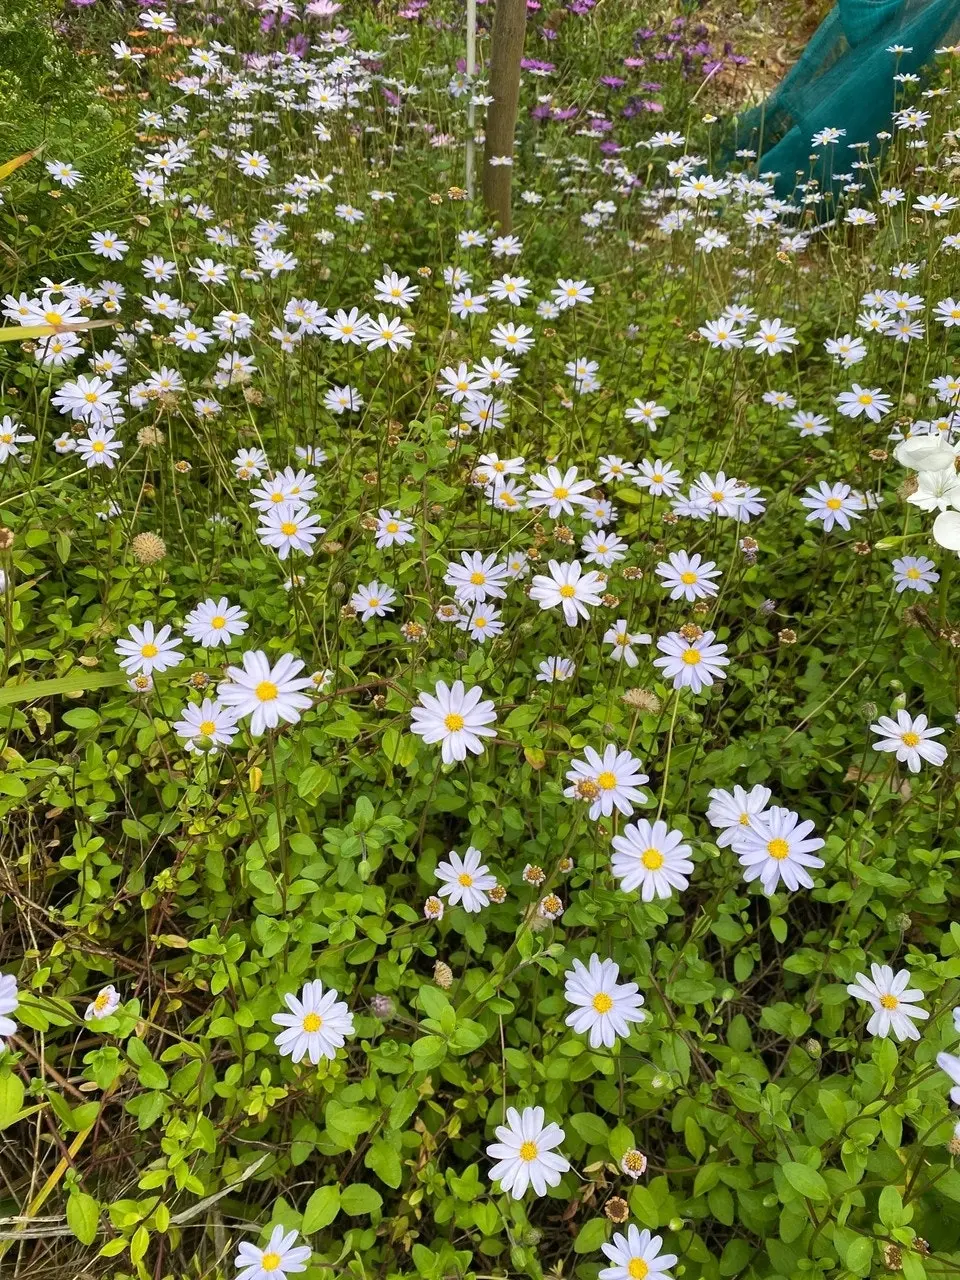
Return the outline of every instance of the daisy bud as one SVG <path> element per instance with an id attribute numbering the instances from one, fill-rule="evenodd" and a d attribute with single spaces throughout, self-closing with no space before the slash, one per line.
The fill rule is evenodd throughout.
<path id="1" fill-rule="evenodd" d="M 543 884 L 546 878 L 546 874 L 540 866 L 533 864 L 527 864 L 524 869 L 522 875 L 523 880 L 530 885 L 537 886 Z"/>
<path id="2" fill-rule="evenodd" d="M 630 1149 L 624 1153 L 620 1165 L 623 1172 L 636 1181 L 645 1172 L 647 1165 L 647 1157 L 637 1149 Z"/>
<path id="3" fill-rule="evenodd" d="M 192 466 L 188 461 L 181 459 L 174 464 L 174 470 L 179 474 L 187 474 L 192 470 Z"/>
<path id="4" fill-rule="evenodd" d="M 550 920 L 554 920 L 563 914 L 564 908 L 563 902 L 558 895 L 552 893 L 545 896 L 538 905 L 538 914 L 543 918 Z"/>
<path id="5" fill-rule="evenodd" d="M 778 631 L 778 641 L 783 646 L 794 645 L 797 641 L 797 633 L 792 629 L 786 628 Z"/>
<path id="6" fill-rule="evenodd" d="M 507 888 L 501 884 L 497 884 L 489 890 L 488 894 L 490 901 L 498 905 L 503 903 L 506 899 L 507 895 Z"/>
<path id="7" fill-rule="evenodd" d="M 206 673 L 201 671 L 195 671 L 190 678 L 190 687 L 196 690 L 201 691 L 207 688 L 211 682 L 210 676 Z"/>
<path id="8" fill-rule="evenodd" d="M 704 634 L 703 629 L 697 625 L 692 623 L 683 625 L 679 630 L 681 636 L 686 640 L 691 642 L 702 638 Z"/>
<path id="9" fill-rule="evenodd" d="M 0 527 L 0 551 L 8 551 L 13 547 L 15 539 L 13 531 L 7 527 Z"/>
<path id="10" fill-rule="evenodd" d="M 444 903 L 438 896 L 429 896 L 424 903 L 424 916 L 429 920 L 438 920 L 442 918 L 444 911 Z"/>
<path id="11" fill-rule="evenodd" d="M 643 579 L 643 571 L 637 566 L 625 566 L 622 571 L 623 579 L 630 581 Z"/>
<path id="12" fill-rule="evenodd" d="M 146 426 L 137 431 L 137 443 L 142 447 L 161 447 L 165 442 L 165 437 L 164 433 L 154 426 Z"/>
<path id="13" fill-rule="evenodd" d="M 822 1054 L 822 1047 L 819 1041 L 811 1037 L 805 1042 L 803 1047 L 810 1057 L 818 1060 Z"/>
<path id="14" fill-rule="evenodd" d="M 385 995 L 376 994 L 372 997 L 370 1005 L 371 1011 L 374 1015 L 382 1020 L 386 1020 L 393 1016 L 395 1009 L 394 1003 L 391 998 Z"/>
<path id="15" fill-rule="evenodd" d="M 568 874 L 573 871 L 575 864 L 573 858 L 568 855 L 563 857 L 558 861 L 557 868 L 561 874 Z"/>

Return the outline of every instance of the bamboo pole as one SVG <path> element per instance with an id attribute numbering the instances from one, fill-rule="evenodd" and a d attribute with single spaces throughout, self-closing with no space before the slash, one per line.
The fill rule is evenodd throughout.
<path id="1" fill-rule="evenodd" d="M 468 200 L 472 201 L 475 194 L 475 144 L 474 140 L 475 128 L 475 108 L 472 101 L 475 95 L 476 53 L 477 0 L 467 0 L 466 17 L 466 72 L 470 86 L 470 97 L 467 110 L 466 179 L 465 183 Z"/>
<path id="2" fill-rule="evenodd" d="M 492 165 L 491 158 L 513 157 L 514 141 L 519 98 L 520 70 L 526 27 L 526 0 L 497 0 L 491 37 L 489 92 L 493 99 L 487 114 L 484 169 L 482 179 L 483 196 L 488 212 L 498 223 L 501 233 L 508 234 L 512 228 L 511 187 L 512 165 Z"/>

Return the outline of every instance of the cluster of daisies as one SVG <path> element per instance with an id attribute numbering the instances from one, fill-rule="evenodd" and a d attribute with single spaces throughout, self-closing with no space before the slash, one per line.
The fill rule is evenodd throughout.
<path id="1" fill-rule="evenodd" d="M 396 124 L 419 88 L 380 74 L 381 51 L 351 49 L 349 31 L 318 29 L 312 53 L 266 56 L 207 39 L 184 42 L 168 108 L 144 107 L 133 181 L 147 211 L 175 217 L 189 247 L 145 248 L 141 219 L 90 233 L 88 251 L 121 279 L 63 280 L 3 298 L 2 313 L 12 325 L 51 327 L 31 348 L 61 422 L 52 450 L 79 463 L 83 483 L 103 485 L 112 518 L 124 470 L 137 450 L 155 447 L 160 408 L 226 437 L 274 370 L 328 368 L 321 401 L 331 442 L 342 425 L 381 432 L 379 389 L 387 378 L 410 371 L 434 309 L 469 342 L 470 359 L 431 365 L 428 398 L 443 407 L 451 459 L 468 461 L 465 488 L 497 545 L 449 551 L 442 580 L 447 593 L 428 621 L 490 647 L 522 614 L 570 636 L 606 609 L 601 647 L 618 678 L 644 664 L 674 691 L 675 707 L 727 678 L 731 661 L 717 612 L 733 572 L 695 547 L 700 534 L 728 530 L 745 567 L 756 563 L 758 545 L 744 530 L 766 518 L 769 497 L 747 478 L 690 461 L 668 403 L 610 386 L 594 350 L 596 286 L 574 273 L 539 287 L 525 271 L 523 237 L 474 227 L 457 232 L 457 262 L 404 274 L 390 265 L 347 298 L 314 298 L 318 256 L 345 243 L 358 271 L 375 246 L 355 239 L 397 199 L 393 190 L 342 193 L 344 167 L 318 174 L 313 159 L 343 130 L 383 105 Z M 825 337 L 816 354 L 848 387 L 814 410 L 787 391 L 767 389 L 760 399 L 793 436 L 826 451 L 835 426 L 857 433 L 873 460 L 885 462 L 888 445 L 903 468 L 905 502 L 934 518 L 931 535 L 942 548 L 960 553 L 960 379 L 951 370 L 917 387 L 907 379 L 908 357 L 917 342 L 947 346 L 960 326 L 960 302 L 911 292 L 928 263 L 903 262 L 861 298 L 850 331 Z M 799 228 L 805 207 L 820 207 L 822 193 L 801 182 L 790 200 L 776 197 L 773 175 L 711 175 L 680 133 L 661 130 L 639 143 L 636 171 L 626 147 L 596 169 L 619 199 L 599 200 L 582 220 L 588 247 L 630 198 L 665 236 L 690 238 L 696 256 L 768 245 L 783 262 L 804 253 L 828 227 Z M 620 893 L 662 903 L 685 891 L 695 873 L 697 843 L 656 806 L 641 759 L 615 743 L 600 743 L 561 763 L 563 795 L 611 840 L 605 873 Z M 188 754 L 204 758 L 301 720 L 335 679 L 293 655 L 245 649 L 213 678 L 196 672 L 171 727 Z M 317 509 L 336 510 L 335 494 L 318 473 L 328 456 L 316 442 L 296 444 L 281 465 L 238 439 L 231 467 L 260 545 L 274 553 L 291 589 L 328 532 Z M 767 895 L 813 888 L 825 843 L 807 820 L 759 786 L 712 790 L 705 816 L 718 847 L 736 856 L 743 879 Z M 377 636 L 423 639 L 422 593 L 404 581 L 394 552 L 426 542 L 428 517 L 387 492 L 387 504 L 359 521 L 378 554 L 375 577 L 350 582 L 349 615 Z M 210 658 L 245 642 L 249 615 L 225 596 L 209 596 L 175 626 L 148 620 L 130 626 L 115 651 L 132 691 L 142 696 L 189 659 L 188 641 Z M 524 395 L 540 381 L 554 322 L 570 331 L 557 394 L 565 414 L 612 399 L 626 444 L 594 457 L 585 473 L 570 461 L 573 432 L 558 455 L 526 448 Z M 514 1199 L 545 1195 L 570 1169 L 561 1128 L 539 1106 L 509 1107 L 486 1150 L 490 1181 Z M 638 982 L 621 982 L 618 962 L 595 952 L 564 971 L 565 1024 L 596 1053 L 611 1053 L 647 1016 Z M 409 710 L 409 730 L 452 769 L 496 743 L 499 712 L 480 683 L 434 679 Z M 705 359 L 770 371 L 798 356 L 802 336 L 788 315 L 763 315 L 744 298 L 752 273 L 735 268 L 733 300 L 696 328 Z M 294 1064 L 333 1061 L 355 1034 L 354 1014 L 338 991 L 317 979 L 283 995 L 274 1046 Z M 475 846 L 440 859 L 422 913 L 433 923 L 455 908 L 471 915 L 506 902 L 509 892 Z M 907 970 L 875 964 L 846 989 L 869 1008 L 868 1034 L 914 1040 L 928 1014 Z M 881 505 L 884 495 L 833 478 L 816 481 L 791 502 L 798 532 L 847 533 Z M 897 705 L 871 725 L 872 747 L 914 773 L 946 763 L 943 729 Z M 651 1232 L 632 1226 L 605 1245 L 600 1280 L 667 1279 L 676 1259 Z M 864 207 L 863 156 L 845 174 L 834 165 L 836 223 L 864 231 L 907 212 L 901 188 L 881 188 L 875 210 Z M 312 1250 L 278 1225 L 262 1247 L 241 1243 L 235 1259 L 239 1280 L 276 1280 L 306 1270 Z M 632 521 L 622 520 L 618 502 L 680 534 L 647 571 L 630 564 Z M 936 255 L 960 250 L 960 236 L 940 233 L 960 201 L 936 191 L 910 205 Z M 556 922 L 565 910 L 553 879 L 574 870 L 566 854 L 552 871 L 527 863 L 520 879 L 538 892 L 537 917 Z M 930 595 L 941 579 L 934 560 L 905 553 L 892 560 L 893 592 Z M 0 464 L 27 462 L 40 430 L 13 411 L 0 416 Z M 256 213 L 246 222 L 241 200 L 221 216 L 202 193 L 209 164 L 223 164 Z M 287 110 L 296 111 L 307 141 L 301 171 L 289 171 L 289 148 L 264 141 Z M 531 523 L 550 520 L 557 545 L 579 549 L 542 562 L 538 548 L 519 549 Z M 563 653 L 537 657 L 536 684 L 572 681 L 578 662 Z M 0 974 L 0 1044 L 16 1034 L 17 981 Z M 697 621 L 646 631 L 640 609 L 690 608 Z M 906 107 L 893 116 L 893 133 L 921 143 L 929 113 Z M 109 984 L 87 1005 L 85 1020 L 100 1023 L 122 1008 L 122 994 Z M 83 191 L 83 169 L 49 159 L 47 177 L 68 192 Z M 644 597 L 622 608 L 609 586 L 619 572 L 628 583 L 645 577 Z M 138 19 L 151 33 L 176 34 L 177 19 L 150 7 Z M 943 1052 L 938 1059 L 960 1104 L 960 1057 Z M 119 66 L 137 68 L 147 56 L 121 40 L 112 49 Z M 620 1162 L 627 1177 L 641 1177 L 647 1158 L 631 1149 Z M 824 129 L 811 140 L 817 151 L 837 147 L 844 130 Z M 872 370 L 901 359 L 894 395 Z M 94 319 L 116 325 L 106 346 L 88 332 Z M 332 18 L 334 0 L 311 0 L 306 13 Z M 534 209 L 544 198 L 525 190 L 519 199 Z M 632 446 L 662 431 L 663 446 Z M 433 132 L 431 147 L 457 141 Z M 846 371 L 865 364 L 862 384 Z"/>

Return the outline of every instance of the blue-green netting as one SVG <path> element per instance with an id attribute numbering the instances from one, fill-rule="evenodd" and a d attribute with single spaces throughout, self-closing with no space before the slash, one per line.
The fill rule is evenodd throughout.
<path id="1" fill-rule="evenodd" d="M 757 150 L 759 171 L 778 173 L 777 193 L 789 197 L 797 183 L 813 175 L 825 186 L 830 182 L 830 165 L 838 172 L 848 171 L 854 157 L 845 144 L 875 141 L 878 132 L 891 127 L 897 72 L 918 73 L 932 58 L 937 48 L 960 40 L 960 0 L 839 0 L 811 39 L 802 56 L 774 92 L 761 106 L 748 110 L 737 119 L 736 147 Z M 827 126 L 845 129 L 845 135 L 835 147 L 823 147 L 817 165 L 811 162 L 813 135 Z M 890 52 L 892 46 L 903 46 L 906 52 Z"/>

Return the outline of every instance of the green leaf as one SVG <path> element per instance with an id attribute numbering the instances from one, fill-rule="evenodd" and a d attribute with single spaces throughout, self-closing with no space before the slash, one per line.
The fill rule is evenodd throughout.
<path id="1" fill-rule="evenodd" d="M 345 1213 L 351 1216 L 357 1216 L 373 1214 L 378 1212 L 382 1206 L 383 1202 L 381 1195 L 370 1184 L 356 1183 L 346 1188 L 341 1194 L 341 1207 Z"/>
<path id="2" fill-rule="evenodd" d="M 901 1197 L 896 1187 L 892 1185 L 887 1185 L 881 1190 L 878 1206 L 880 1221 L 885 1227 L 894 1228 L 904 1225 L 907 1219 Z"/>
<path id="3" fill-rule="evenodd" d="M 846 1268 L 858 1275 L 865 1276 L 869 1275 L 872 1265 L 874 1250 L 873 1241 L 867 1237 L 860 1237 L 852 1242 L 846 1252 L 844 1260 Z"/>
<path id="4" fill-rule="evenodd" d="M 94 709 L 86 707 L 77 707 L 66 711 L 61 717 L 64 723 L 75 729 L 96 729 L 100 723 L 100 717 Z"/>
<path id="5" fill-rule="evenodd" d="M 428 1071 L 440 1065 L 447 1056 L 447 1045 L 441 1037 L 434 1035 L 428 1035 L 419 1039 L 413 1043 L 412 1050 L 415 1071 L 423 1072 Z"/>
<path id="6" fill-rule="evenodd" d="M 787 1180 L 794 1189 L 807 1199 L 816 1200 L 828 1200 L 830 1194 L 826 1181 L 820 1173 L 806 1165 L 791 1161 L 783 1164 L 782 1169 Z"/>
<path id="7" fill-rule="evenodd" d="M 66 1208 L 66 1216 L 69 1227 L 78 1240 L 85 1245 L 92 1244 L 97 1235 L 99 1222 L 99 1204 L 95 1198 L 74 1188 L 68 1198 Z"/>
<path id="8" fill-rule="evenodd" d="M 41 698 L 59 695 L 77 695 L 96 689 L 119 686 L 125 683 L 128 678 L 124 671 L 97 672 L 80 668 L 61 677 L 48 680 L 6 684 L 0 688 L 0 707 L 33 701 Z"/>
<path id="9" fill-rule="evenodd" d="M 25 1089 L 20 1079 L 12 1074 L 0 1076 L 0 1129 L 4 1128 L 15 1121 L 22 1109 L 25 1095 Z"/>
<path id="10" fill-rule="evenodd" d="M 402 1167 L 397 1141 L 382 1138 L 373 1143 L 364 1160 L 365 1166 L 375 1173 L 386 1185 L 394 1189 L 399 1188 L 402 1180 Z"/>
<path id="11" fill-rule="evenodd" d="M 608 1136 L 607 1126 L 599 1116 L 589 1113 L 576 1113 L 569 1118 L 572 1127 L 578 1135 L 591 1145 L 606 1145 Z"/>
<path id="12" fill-rule="evenodd" d="M 306 1236 L 322 1229 L 334 1221 L 341 1209 L 341 1195 L 339 1186 L 334 1184 L 318 1188 L 310 1197 L 305 1208 L 301 1229 Z"/>
<path id="13" fill-rule="evenodd" d="M 594 1218 L 585 1223 L 578 1233 L 574 1243 L 574 1250 L 578 1253 L 595 1253 L 607 1239 L 609 1226 L 607 1220 L 603 1218 Z"/>

